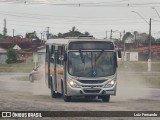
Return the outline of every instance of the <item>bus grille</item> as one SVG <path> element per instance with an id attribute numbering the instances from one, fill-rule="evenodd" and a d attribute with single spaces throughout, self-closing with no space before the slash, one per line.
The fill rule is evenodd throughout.
<path id="1" fill-rule="evenodd" d="M 92 88 L 99 87 L 103 87 L 103 85 L 82 85 L 83 88 L 87 87 Z"/>
<path id="2" fill-rule="evenodd" d="M 84 90 L 85 93 L 99 93 L 101 91 L 99 90 Z"/>
<path id="3" fill-rule="evenodd" d="M 105 82 L 107 80 L 78 80 L 79 82 L 87 84 L 99 84 Z"/>

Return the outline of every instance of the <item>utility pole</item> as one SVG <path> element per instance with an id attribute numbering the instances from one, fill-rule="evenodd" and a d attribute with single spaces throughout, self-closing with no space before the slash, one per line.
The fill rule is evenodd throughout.
<path id="1" fill-rule="evenodd" d="M 151 70 L 151 19 L 150 17 L 149 28 L 149 40 L 148 44 L 149 42 L 148 48 L 148 52 L 149 56 L 148 57 L 148 72 L 152 71 Z"/>
<path id="2" fill-rule="evenodd" d="M 135 42 L 135 46 L 137 49 L 138 43 L 136 39 L 137 35 L 137 31 L 134 31 L 133 34 L 134 34 Z"/>
<path id="3" fill-rule="evenodd" d="M 123 32 L 124 36 L 125 34 L 125 29 Z"/>
<path id="4" fill-rule="evenodd" d="M 41 34 L 41 43 L 43 43 L 42 38 L 42 31 Z"/>
<path id="5" fill-rule="evenodd" d="M 133 11 L 130 11 L 135 13 L 142 18 L 149 26 L 149 35 L 148 48 L 148 71 L 149 73 L 151 71 L 151 17 L 150 20 L 148 23 L 145 19 L 145 18 L 142 17 L 144 16 L 140 16 L 142 15 L 137 12 Z"/>
<path id="6" fill-rule="evenodd" d="M 136 37 L 137 33 L 135 31 L 135 44 L 137 40 L 136 41 Z"/>
<path id="7" fill-rule="evenodd" d="M 49 27 L 47 27 L 46 36 L 47 34 L 47 41 L 49 38 Z"/>
<path id="8" fill-rule="evenodd" d="M 111 28 L 110 39 L 112 39 L 112 30 Z"/>
<path id="9" fill-rule="evenodd" d="M 122 35 L 120 31 L 120 41 L 122 36 Z"/>
<path id="10" fill-rule="evenodd" d="M 125 40 L 122 42 L 124 42 L 123 45 L 123 64 L 125 60 L 125 53 L 126 49 L 125 44 Z M 123 37 L 125 34 L 125 29 L 123 32 Z"/>
<path id="11" fill-rule="evenodd" d="M 14 34 L 15 30 L 13 28 L 13 36 L 14 38 Z"/>
<path id="12" fill-rule="evenodd" d="M 107 38 L 107 29 L 106 31 L 106 40 Z"/>
<path id="13" fill-rule="evenodd" d="M 42 35 L 43 42 L 45 43 L 45 30 Z"/>
<path id="14" fill-rule="evenodd" d="M 4 19 L 4 24 L 3 35 L 6 36 L 7 34 L 6 21 L 6 19 Z"/>

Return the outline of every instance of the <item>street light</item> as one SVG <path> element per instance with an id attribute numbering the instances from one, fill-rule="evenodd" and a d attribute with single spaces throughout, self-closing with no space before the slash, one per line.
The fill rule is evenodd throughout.
<path id="1" fill-rule="evenodd" d="M 149 40 L 148 45 L 149 43 L 148 48 L 148 55 L 149 53 L 148 58 L 148 72 L 152 71 L 151 70 L 151 19 L 150 17 L 150 22 L 146 21 L 144 17 L 142 15 L 135 11 L 130 11 L 134 13 L 135 13 L 143 19 L 149 26 Z"/>
<path id="2" fill-rule="evenodd" d="M 153 8 L 156 12 L 159 18 L 160 18 L 160 16 L 158 12 L 155 7 L 152 7 L 152 10 Z"/>
<path id="3" fill-rule="evenodd" d="M 134 13 L 135 13 L 139 16 L 148 24 L 149 24 L 149 22 L 145 20 L 145 19 L 142 15 L 135 11 L 130 11 Z"/>

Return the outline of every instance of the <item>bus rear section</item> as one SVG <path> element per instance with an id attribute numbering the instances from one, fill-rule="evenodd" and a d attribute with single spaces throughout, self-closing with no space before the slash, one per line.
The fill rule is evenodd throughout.
<path id="1" fill-rule="evenodd" d="M 46 62 L 50 69 L 53 68 L 53 73 L 49 72 L 47 76 L 51 78 L 47 79 L 49 88 L 51 89 L 51 96 L 63 95 L 64 101 L 69 102 L 73 96 L 82 96 L 93 98 L 97 97 L 103 101 L 108 103 L 110 99 L 110 95 L 116 95 L 117 77 L 117 52 L 115 49 L 114 43 L 110 41 L 102 40 L 83 40 L 79 41 L 74 40 L 76 41 L 70 41 L 66 44 L 64 45 L 56 44 L 52 45 L 54 49 L 55 50 L 49 50 L 52 51 L 50 57 L 51 61 L 50 62 Z M 55 60 L 59 58 L 59 61 Z M 52 60 L 54 61 L 52 65 Z"/>

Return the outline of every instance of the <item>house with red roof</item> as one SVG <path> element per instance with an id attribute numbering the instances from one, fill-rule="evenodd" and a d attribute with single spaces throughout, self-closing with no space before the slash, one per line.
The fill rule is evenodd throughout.
<path id="1" fill-rule="evenodd" d="M 25 61 L 30 58 L 32 59 L 33 53 L 38 51 L 39 49 L 44 48 L 45 45 L 43 45 L 45 44 L 40 41 L 42 40 L 34 40 L 34 41 L 30 39 L 26 38 L 20 38 L 16 39 L 10 39 L 0 40 L 0 64 L 4 64 L 7 58 L 7 50 L 11 48 L 16 50 L 18 55 L 18 60 L 21 61 Z"/>

